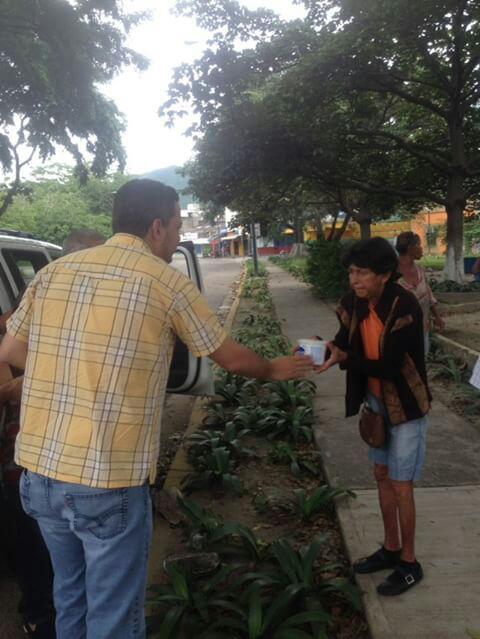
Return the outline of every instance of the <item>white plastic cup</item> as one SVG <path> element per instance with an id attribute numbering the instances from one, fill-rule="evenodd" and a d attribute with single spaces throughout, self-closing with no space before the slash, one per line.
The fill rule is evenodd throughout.
<path id="1" fill-rule="evenodd" d="M 323 340 L 309 339 L 298 339 L 298 345 L 301 350 L 304 354 L 312 357 L 314 364 L 319 366 L 323 364 L 325 360 L 326 351 L 327 347 L 327 342 Z"/>

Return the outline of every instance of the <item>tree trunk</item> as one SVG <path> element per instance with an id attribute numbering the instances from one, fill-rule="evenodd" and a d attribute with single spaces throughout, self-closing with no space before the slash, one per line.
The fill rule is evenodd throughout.
<path id="1" fill-rule="evenodd" d="M 366 219 L 361 221 L 360 222 L 360 228 L 361 238 L 362 240 L 366 240 L 371 238 L 371 221 L 370 219 Z"/>
<path id="2" fill-rule="evenodd" d="M 335 238 L 336 240 L 340 240 L 345 232 L 347 228 L 351 218 L 351 215 L 347 213 L 340 228 L 338 229 L 337 230 Z"/>
<path id="3" fill-rule="evenodd" d="M 296 243 L 303 244 L 304 242 L 304 222 L 303 215 L 300 215 L 296 217 L 295 222 L 295 239 Z"/>
<path id="4" fill-rule="evenodd" d="M 371 212 L 367 209 L 361 209 L 354 212 L 354 221 L 358 223 L 360 227 L 361 240 L 366 240 L 371 238 Z"/>
<path id="5" fill-rule="evenodd" d="M 466 204 L 465 192 L 463 185 L 463 178 L 459 175 L 454 175 L 449 178 L 447 190 L 447 200 L 446 204 L 447 218 L 447 257 L 444 270 L 444 275 L 446 279 L 462 282 L 465 278 L 463 256 L 463 241 L 464 211 Z"/>

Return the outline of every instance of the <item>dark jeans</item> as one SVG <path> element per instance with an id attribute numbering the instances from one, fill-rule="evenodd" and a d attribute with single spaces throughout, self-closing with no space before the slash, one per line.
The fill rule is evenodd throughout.
<path id="1" fill-rule="evenodd" d="M 55 614 L 53 604 L 53 574 L 49 554 L 36 521 L 25 513 L 20 500 L 18 484 L 8 484 L 3 486 L 3 491 L 5 506 L 5 513 L 8 524 L 9 536 L 8 544 L 12 550 L 13 566 L 21 593 L 18 609 L 25 623 L 38 624 L 53 618 Z"/>

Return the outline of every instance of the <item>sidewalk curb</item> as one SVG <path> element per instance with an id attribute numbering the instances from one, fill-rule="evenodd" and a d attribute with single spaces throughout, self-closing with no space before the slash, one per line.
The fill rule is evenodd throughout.
<path id="1" fill-rule="evenodd" d="M 444 352 L 451 354 L 458 358 L 472 370 L 480 355 L 480 353 L 443 335 L 437 334 L 435 336 Z"/>
<path id="2" fill-rule="evenodd" d="M 205 413 L 205 397 L 197 397 L 194 403 L 190 417 L 189 423 L 185 432 L 182 443 L 176 453 L 166 477 L 163 487 L 163 489 L 168 491 L 178 488 L 182 480 L 192 469 L 187 459 L 187 453 L 184 445 L 190 436 L 201 426 Z M 244 267 L 237 290 L 233 294 L 233 298 L 229 307 L 230 298 L 232 298 L 232 292 L 228 293 L 219 310 L 228 311 L 224 321 L 223 326 L 226 332 L 230 334 L 238 310 L 246 276 L 246 267 Z"/>

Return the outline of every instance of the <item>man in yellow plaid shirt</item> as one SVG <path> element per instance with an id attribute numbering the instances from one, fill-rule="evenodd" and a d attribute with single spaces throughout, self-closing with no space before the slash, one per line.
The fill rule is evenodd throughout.
<path id="1" fill-rule="evenodd" d="M 265 360 L 227 335 L 194 283 L 169 265 L 179 241 L 181 219 L 177 192 L 158 182 L 143 179 L 130 181 L 116 193 L 113 214 L 113 237 L 101 246 L 71 254 L 52 263 L 37 274 L 7 326 L 7 333 L 0 347 L 0 360 L 25 370 L 20 430 L 16 450 L 16 462 L 26 469 L 20 482 L 24 510 L 37 519 L 51 555 L 55 574 L 54 592 L 58 639 L 119 639 L 145 636 L 144 603 L 148 554 L 152 528 L 149 483 L 153 483 L 159 450 L 162 409 L 175 336 L 179 336 L 195 356 L 208 356 L 231 373 L 275 380 L 302 378 L 313 368 L 310 358 L 294 356 Z"/>

